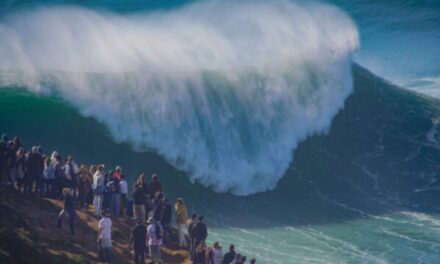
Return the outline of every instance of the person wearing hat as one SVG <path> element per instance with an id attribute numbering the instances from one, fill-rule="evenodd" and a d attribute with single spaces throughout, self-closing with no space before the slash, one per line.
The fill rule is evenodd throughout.
<path id="1" fill-rule="evenodd" d="M 112 226 L 112 222 L 110 218 L 110 211 L 107 209 L 103 211 L 102 218 L 99 222 L 98 225 L 98 234 L 97 241 L 99 245 L 101 250 L 102 250 L 103 260 L 106 263 L 111 263 L 111 257 L 112 243 L 111 234 Z"/>
<path id="2" fill-rule="evenodd" d="M 64 206 L 58 216 L 57 227 L 57 228 L 61 228 L 63 219 L 66 215 L 69 219 L 69 222 L 70 232 L 73 237 L 74 233 L 74 219 L 76 215 L 75 208 L 74 199 L 72 195 L 71 191 L 68 187 L 63 189 L 64 201 Z"/>
<path id="3" fill-rule="evenodd" d="M 160 246 L 162 245 L 163 229 L 160 224 L 155 221 L 153 217 L 150 216 L 147 221 L 148 225 L 147 232 L 149 240 L 148 241 L 149 249 L 150 253 L 151 263 L 155 263 L 157 259 L 158 263 L 162 263 L 162 258 L 160 250 Z"/>
<path id="4" fill-rule="evenodd" d="M 131 248 L 134 243 L 134 263 L 137 264 L 145 264 L 145 254 L 146 250 L 147 234 L 147 229 L 141 220 L 138 220 L 137 224 L 133 229 L 131 233 L 129 247 Z"/>

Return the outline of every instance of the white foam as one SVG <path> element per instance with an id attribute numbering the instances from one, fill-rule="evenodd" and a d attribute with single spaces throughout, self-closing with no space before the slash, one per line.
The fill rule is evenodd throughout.
<path id="1" fill-rule="evenodd" d="M 192 181 L 198 181 L 220 192 L 229 191 L 240 196 L 273 189 L 291 163 L 293 151 L 300 141 L 313 134 L 325 132 L 352 89 L 351 68 L 351 55 L 358 47 L 358 32 L 349 17 L 333 7 L 317 4 L 303 6 L 289 1 L 246 1 L 239 3 L 232 1 L 209 1 L 191 5 L 178 10 L 122 16 L 74 7 L 52 7 L 14 14 L 3 19 L 0 25 L 0 53 L 1 85 L 25 85 L 34 92 L 58 96 L 76 106 L 83 115 L 93 117 L 107 126 L 116 141 L 131 143 L 136 150 L 155 150 L 176 167 L 187 172 Z"/>

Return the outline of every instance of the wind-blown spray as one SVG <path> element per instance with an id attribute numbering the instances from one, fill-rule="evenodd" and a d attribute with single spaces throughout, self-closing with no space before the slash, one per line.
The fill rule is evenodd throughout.
<path id="1" fill-rule="evenodd" d="M 351 55 L 358 47 L 358 33 L 351 20 L 341 12 L 329 6 L 318 4 L 303 6 L 287 1 L 255 2 L 209 1 L 166 12 L 127 15 L 123 16 L 73 7 L 49 7 L 10 15 L 0 22 L 0 85 L 21 85 L 34 92 L 59 97 L 77 107 L 83 115 L 93 117 L 107 126 L 114 139 L 119 142 L 129 142 L 138 151 L 153 150 L 164 156 L 171 164 L 187 172 L 191 180 L 199 182 L 220 192 L 229 191 L 238 195 L 246 195 L 272 189 L 288 167 L 297 144 L 309 135 L 325 132 L 352 89 L 351 70 Z"/>

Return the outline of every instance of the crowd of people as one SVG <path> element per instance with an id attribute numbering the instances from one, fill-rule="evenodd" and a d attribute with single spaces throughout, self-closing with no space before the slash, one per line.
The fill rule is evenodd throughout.
<path id="1" fill-rule="evenodd" d="M 111 263 L 112 255 L 112 222 L 124 221 L 135 219 L 136 223 L 131 232 L 129 247 L 134 251 L 134 263 L 145 263 L 147 253 L 152 263 L 163 263 L 160 247 L 165 243 L 182 248 L 189 248 L 191 259 L 194 264 L 245 264 L 247 260 L 246 256 L 236 253 L 234 245 L 230 245 L 228 253 L 224 253 L 219 243 L 215 242 L 212 247 L 207 245 L 208 229 L 204 221 L 203 215 L 193 213 L 189 219 L 188 211 L 183 198 L 178 198 L 173 206 L 176 216 L 177 232 L 172 227 L 173 208 L 164 193 L 163 187 L 159 180 L 159 175 L 153 174 L 149 183 L 143 173 L 139 175 L 134 185 L 130 196 L 127 182 L 120 166 L 116 166 L 114 171 L 106 170 L 104 164 L 99 164 L 88 166 L 77 164 L 74 157 L 70 155 L 64 161 L 58 151 L 53 151 L 50 156 L 45 154 L 41 146 L 34 146 L 28 151 L 17 136 L 10 140 L 8 136 L 4 133 L 0 139 L 0 170 L 1 188 L 9 188 L 27 194 L 32 194 L 39 197 L 64 200 L 64 205 L 57 218 L 57 228 L 61 228 L 64 219 L 68 218 L 70 234 L 75 236 L 75 220 L 77 207 L 81 210 L 93 208 L 95 216 L 99 218 L 97 239 L 100 260 L 106 263 Z M 254 264 L 257 260 L 251 259 L 249 263 Z"/>

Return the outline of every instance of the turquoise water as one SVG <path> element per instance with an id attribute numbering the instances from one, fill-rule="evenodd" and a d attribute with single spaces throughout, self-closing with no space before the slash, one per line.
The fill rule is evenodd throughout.
<path id="1" fill-rule="evenodd" d="M 355 64 L 352 60 L 382 76 L 368 61 L 370 54 L 384 55 L 385 67 L 410 78 L 436 74 L 435 63 L 425 66 L 406 64 L 400 60 L 415 49 L 400 46 L 401 58 L 380 47 L 383 40 L 396 41 L 391 36 L 412 39 L 416 31 L 436 44 L 437 25 L 436 6 L 426 2 L 336 2 L 352 19 L 333 6 L 285 1 L 257 1 L 231 2 L 201 1 L 194 5 L 185 1 L 10 1 L 1 3 L 0 38 L 0 131 L 21 136 L 27 145 L 42 144 L 47 152 L 56 149 L 65 154 L 73 153 L 81 163 L 103 162 L 110 167 L 121 164 L 131 183 L 141 171 L 159 173 L 171 200 L 183 195 L 192 211 L 204 213 L 210 229 L 209 242 L 220 241 L 226 249 L 229 243 L 235 243 L 239 252 L 258 259 L 259 263 L 436 263 L 440 261 L 439 234 L 440 230 L 438 170 L 440 154 L 438 130 L 439 102 L 434 99 L 421 97 L 395 86 Z M 410 19 L 392 21 L 390 14 L 375 12 L 395 8 L 397 14 L 411 10 L 422 19 L 413 29 L 408 26 Z M 437 46 L 416 50 L 417 56 L 428 54 L 435 59 Z M 373 22 L 383 19 L 386 26 L 378 31 Z"/>

